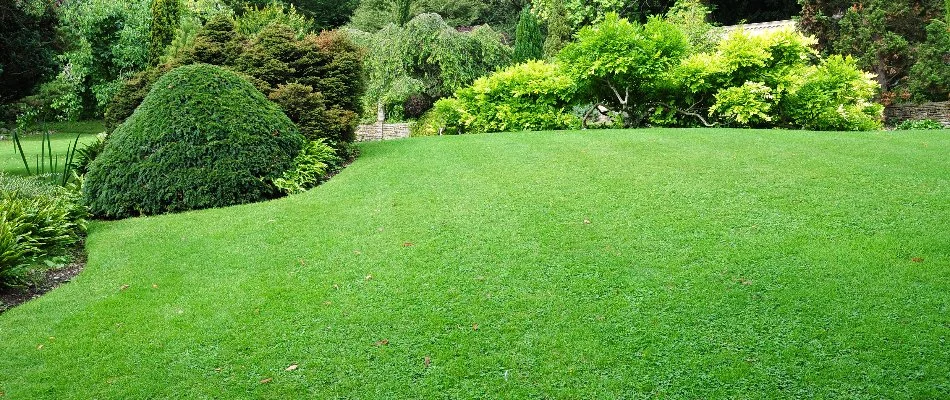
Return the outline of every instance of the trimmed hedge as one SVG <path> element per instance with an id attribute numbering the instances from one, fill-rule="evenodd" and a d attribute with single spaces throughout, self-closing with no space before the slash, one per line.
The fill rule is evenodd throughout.
<path id="1" fill-rule="evenodd" d="M 278 197 L 282 194 L 273 182 L 293 166 L 294 159 L 303 147 L 304 139 L 294 124 L 277 106 L 266 99 L 255 87 L 235 73 L 223 68 L 205 64 L 195 64 L 174 69 L 161 78 L 132 116 L 113 133 L 101 155 L 91 163 L 84 187 L 84 192 L 92 212 L 102 217 L 117 218 L 218 207 L 254 202 Z"/>

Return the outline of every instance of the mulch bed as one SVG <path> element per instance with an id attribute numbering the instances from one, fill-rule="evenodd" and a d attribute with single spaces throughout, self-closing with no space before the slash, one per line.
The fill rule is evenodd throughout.
<path id="1" fill-rule="evenodd" d="M 6 289 L 0 292 L 0 314 L 16 306 L 39 297 L 61 285 L 69 282 L 83 270 L 86 264 L 86 256 L 84 251 L 79 250 L 72 255 L 70 263 L 64 267 L 45 271 L 44 275 L 26 287 L 17 289 Z"/>

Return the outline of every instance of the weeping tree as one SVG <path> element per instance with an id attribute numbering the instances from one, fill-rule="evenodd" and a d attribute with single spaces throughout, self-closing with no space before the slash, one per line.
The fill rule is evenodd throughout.
<path id="1" fill-rule="evenodd" d="M 468 85 L 476 79 L 510 63 L 512 55 L 511 49 L 503 43 L 501 35 L 488 26 L 480 26 L 469 32 L 460 32 L 450 26 L 437 14 L 422 14 L 414 18 L 402 27 L 391 24 L 376 33 L 353 31 L 349 32 L 366 51 L 367 92 L 364 98 L 364 112 L 367 116 L 376 114 L 380 105 L 391 118 L 397 119 L 417 117 L 430 108 L 435 100 L 451 95 L 455 90 Z"/>
<path id="2" fill-rule="evenodd" d="M 657 18 L 652 18 L 642 25 L 620 17 L 611 12 L 599 23 L 583 29 L 578 33 L 576 41 L 566 46 L 558 56 L 566 71 L 583 87 L 582 98 L 595 106 L 603 105 L 619 113 L 626 128 L 640 125 L 649 108 L 654 105 L 653 96 L 665 73 L 680 62 L 688 48 L 687 39 L 676 26 Z"/>
<path id="3" fill-rule="evenodd" d="M 531 60 L 538 60 L 542 58 L 544 54 L 544 35 L 536 17 L 530 10 L 526 8 L 522 11 L 516 31 L 516 38 L 513 55 L 514 61 L 520 63 Z"/>

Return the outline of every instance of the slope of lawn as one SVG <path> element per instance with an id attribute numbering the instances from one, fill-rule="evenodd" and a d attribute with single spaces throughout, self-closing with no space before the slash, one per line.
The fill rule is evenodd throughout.
<path id="1" fill-rule="evenodd" d="M 176 398 L 844 398 L 950 398 L 950 136 L 943 132 L 848 133 L 711 130 L 643 130 L 479 135 L 404 140 L 363 145 L 364 155 L 330 182 L 306 194 L 267 203 L 184 214 L 93 224 L 88 241 L 89 267 L 71 283 L 0 316 L 0 391 L 9 399 Z"/>

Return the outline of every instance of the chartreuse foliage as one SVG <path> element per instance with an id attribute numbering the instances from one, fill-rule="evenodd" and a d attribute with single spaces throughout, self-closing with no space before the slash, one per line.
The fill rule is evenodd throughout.
<path id="1" fill-rule="evenodd" d="M 471 133 L 563 129 L 579 126 L 579 120 L 571 112 L 571 100 L 576 89 L 574 81 L 560 70 L 559 66 L 538 61 L 530 61 L 500 71 L 475 81 L 473 85 L 458 91 L 454 97 L 437 102 L 435 108 L 421 123 L 416 135 L 429 135 L 437 133 L 440 128 L 450 129 L 448 133 Z"/>
<path id="2" fill-rule="evenodd" d="M 628 127 L 645 125 L 671 126 L 722 125 L 740 127 L 778 127 L 820 130 L 873 130 L 882 128 L 883 107 L 873 101 L 877 87 L 874 75 L 861 71 L 851 57 L 833 56 L 823 59 L 813 50 L 814 40 L 792 31 L 781 31 L 766 35 L 755 36 L 739 31 L 718 42 L 712 51 L 685 55 L 688 48 L 701 48 L 701 40 L 694 38 L 689 46 L 680 27 L 654 17 L 642 26 L 608 13 L 603 22 L 582 30 L 574 43 L 568 45 L 551 65 L 533 64 L 495 73 L 470 87 L 457 91 L 455 100 L 444 103 L 424 119 L 416 133 L 451 132 L 480 132 L 500 130 L 554 129 L 578 122 L 554 117 L 567 115 L 566 110 L 588 110 L 571 114 L 584 116 L 584 127 L 600 106 L 605 106 Z M 508 89 L 502 83 L 525 82 L 514 77 L 534 75 L 526 81 L 536 81 L 541 71 L 560 71 L 572 82 L 562 85 L 546 85 L 543 90 L 533 89 L 510 98 L 481 94 L 494 93 L 484 82 L 495 82 L 503 91 Z M 524 116 L 530 108 L 515 104 L 531 96 L 558 100 L 538 102 L 540 108 L 532 111 L 541 117 L 535 122 Z M 542 79 L 538 82 L 561 82 Z"/>
<path id="3" fill-rule="evenodd" d="M 119 218 L 143 214 L 149 215 L 247 203 L 277 197 L 281 194 L 273 182 L 293 166 L 293 161 L 304 145 L 304 140 L 293 123 L 280 109 L 240 76 L 223 68 L 204 64 L 197 64 L 177 68 L 162 77 L 132 116 L 113 133 L 102 153 L 91 163 L 84 187 L 84 192 L 93 213 L 102 217 Z"/>
<path id="4" fill-rule="evenodd" d="M 621 18 L 612 13 L 607 15 L 601 23 L 582 29 L 577 35 L 577 40 L 564 48 L 558 57 L 566 72 L 583 87 L 581 100 L 588 103 L 604 103 L 624 114 L 624 125 L 628 127 L 637 125 L 653 92 L 660 86 L 662 79 L 668 70 L 679 63 L 686 52 L 688 44 L 685 36 L 677 27 L 659 18 L 652 18 L 644 25 Z"/>
<path id="5" fill-rule="evenodd" d="M 948 399 L 947 354 L 950 349 L 947 307 L 950 302 L 950 214 L 947 210 L 950 193 L 950 134 L 929 132 L 838 133 L 723 129 L 637 130 L 468 135 L 362 144 L 363 155 L 328 183 L 301 195 L 244 206 L 92 224 L 87 242 L 89 261 L 85 271 L 69 284 L 0 315 L 0 389 L 11 399 L 347 398 L 631 399 L 660 397 L 674 399 Z"/>

